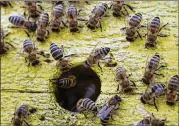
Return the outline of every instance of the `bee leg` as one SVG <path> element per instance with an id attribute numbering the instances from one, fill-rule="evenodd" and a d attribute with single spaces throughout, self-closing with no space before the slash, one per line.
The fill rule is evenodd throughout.
<path id="1" fill-rule="evenodd" d="M 119 91 L 119 85 L 118 83 L 117 91 Z"/>
<path id="2" fill-rule="evenodd" d="M 125 27 L 124 27 L 119 30 L 125 30 L 127 28 Z"/>
<path id="3" fill-rule="evenodd" d="M 101 30 L 102 33 L 102 28 L 101 21 L 99 21 L 99 26 Z"/>
<path id="4" fill-rule="evenodd" d="M 166 26 L 170 23 L 168 23 L 164 25 L 159 29 L 159 32 Z"/>
<path id="5" fill-rule="evenodd" d="M 92 5 L 87 1 L 84 2 L 87 3 L 88 5 Z"/>
<path id="6" fill-rule="evenodd" d="M 63 20 L 62 23 L 65 27 L 68 27 Z"/>
<path id="7" fill-rule="evenodd" d="M 158 108 L 156 104 L 155 97 L 154 98 L 154 105 L 157 111 L 158 111 Z"/>
<path id="8" fill-rule="evenodd" d="M 131 11 L 135 12 L 131 6 L 127 4 L 122 4 L 128 7 Z"/>
<path id="9" fill-rule="evenodd" d="M 140 34 L 138 30 L 137 29 L 137 33 L 141 39 L 142 41 L 142 36 Z"/>
<path id="10" fill-rule="evenodd" d="M 102 68 L 99 63 L 98 61 L 98 66 L 101 70 L 101 72 L 103 72 Z"/>
<path id="11" fill-rule="evenodd" d="M 13 8 L 12 4 L 9 2 L 8 1 L 8 5 L 12 8 Z"/>
<path id="12" fill-rule="evenodd" d="M 3 38 L 4 40 L 10 33 L 10 32 L 6 34 Z"/>
<path id="13" fill-rule="evenodd" d="M 133 84 L 133 86 L 137 87 L 136 86 L 136 85 L 134 81 L 130 80 Z"/>
<path id="14" fill-rule="evenodd" d="M 159 34 L 156 36 L 163 37 L 168 37 L 168 35 L 163 34 Z"/>
<path id="15" fill-rule="evenodd" d="M 22 120 L 27 124 L 25 125 L 30 126 L 26 120 Z"/>
<path id="16" fill-rule="evenodd" d="M 165 77 L 164 76 L 163 74 L 154 73 L 156 75 Z"/>
<path id="17" fill-rule="evenodd" d="M 82 10 L 83 9 L 81 9 L 78 10 L 78 16 L 79 14 Z"/>
<path id="18" fill-rule="evenodd" d="M 15 49 L 15 46 L 8 42 L 5 43 L 11 46 L 11 47 Z"/>
<path id="19" fill-rule="evenodd" d="M 123 6 L 123 7 L 127 13 L 128 17 L 129 15 L 129 14 L 126 8 Z"/>
<path id="20" fill-rule="evenodd" d="M 38 4 L 37 6 L 41 9 L 40 10 L 44 11 L 43 7 L 42 6 Z"/>
<path id="21" fill-rule="evenodd" d="M 168 67 L 163 65 L 161 66 L 160 67 L 155 70 L 157 71 L 161 69 L 161 68 Z"/>

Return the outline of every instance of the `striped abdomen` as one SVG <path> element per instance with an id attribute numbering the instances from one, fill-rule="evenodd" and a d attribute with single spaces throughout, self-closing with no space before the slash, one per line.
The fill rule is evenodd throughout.
<path id="1" fill-rule="evenodd" d="M 96 49 L 95 52 L 95 56 L 96 56 L 100 59 L 104 58 L 110 51 L 110 48 L 106 47 L 104 48 Z"/>
<path id="2" fill-rule="evenodd" d="M 159 64 L 160 60 L 160 56 L 157 54 L 155 54 L 148 63 L 148 68 L 151 70 L 156 70 Z"/>
<path id="3" fill-rule="evenodd" d="M 23 44 L 23 46 L 24 52 L 28 53 L 32 53 L 31 52 L 34 48 L 34 46 L 32 40 L 28 39 L 29 40 L 25 40 Z"/>
<path id="4" fill-rule="evenodd" d="M 73 18 L 77 16 L 77 10 L 73 4 L 71 4 L 68 9 L 68 17 L 69 17 Z"/>
<path id="5" fill-rule="evenodd" d="M 179 76 L 177 75 L 173 76 L 170 80 L 168 85 L 168 89 L 172 91 L 176 91 L 179 87 Z"/>
<path id="6" fill-rule="evenodd" d="M 25 21 L 26 20 L 22 17 L 18 16 L 11 16 L 10 15 L 9 20 L 13 25 L 18 26 L 20 27 L 24 25 Z"/>
<path id="7" fill-rule="evenodd" d="M 106 118 L 102 119 L 100 119 L 101 121 L 101 125 L 103 126 L 107 126 L 111 117 L 111 113 L 109 113 Z"/>
<path id="8" fill-rule="evenodd" d="M 150 120 L 147 118 L 146 118 L 142 120 L 135 126 L 149 126 L 150 124 Z"/>
<path id="9" fill-rule="evenodd" d="M 159 31 L 160 27 L 160 18 L 159 17 L 155 17 L 151 22 L 149 28 L 152 33 L 157 33 Z"/>
<path id="10" fill-rule="evenodd" d="M 20 116 L 18 117 L 25 116 L 23 117 L 27 116 L 28 112 L 28 106 L 27 105 L 23 105 L 21 106 L 16 110 L 15 115 Z"/>
<path id="11" fill-rule="evenodd" d="M 40 13 L 39 21 L 39 25 L 40 25 L 44 28 L 45 27 L 46 28 L 48 26 L 49 22 L 49 17 L 48 13 L 42 13 L 41 15 Z"/>
<path id="12" fill-rule="evenodd" d="M 57 18 L 60 17 L 64 16 L 63 15 L 63 5 L 61 4 L 57 5 L 53 10 L 53 16 Z"/>
<path id="13" fill-rule="evenodd" d="M 132 17 L 129 21 L 129 25 L 132 27 L 136 27 L 140 25 L 142 19 L 142 15 L 139 13 L 138 13 L 133 16 Z"/>
<path id="14" fill-rule="evenodd" d="M 152 93 L 156 94 L 155 95 L 155 96 L 159 96 L 163 94 L 165 89 L 165 85 L 163 84 L 155 84 L 155 85 L 151 87 Z"/>
<path id="15" fill-rule="evenodd" d="M 58 60 L 62 58 L 63 56 L 63 52 L 62 48 L 60 48 L 54 43 L 53 42 L 50 46 L 50 51 L 52 55 L 52 57 L 56 60 Z"/>
<path id="16" fill-rule="evenodd" d="M 75 86 L 76 84 L 76 77 L 74 76 L 70 76 L 72 77 L 60 79 L 58 83 L 58 86 L 62 88 L 70 88 Z"/>
<path id="17" fill-rule="evenodd" d="M 117 67 L 116 72 L 116 79 L 117 81 L 122 80 L 124 80 L 125 79 L 127 75 L 126 74 L 126 70 L 122 67 Z"/>
<path id="18" fill-rule="evenodd" d="M 77 110 L 80 112 L 85 110 L 89 110 L 95 112 L 99 111 L 97 110 L 97 106 L 95 104 L 93 100 L 92 102 L 92 100 L 88 98 L 83 98 L 85 99 L 80 99 L 77 103 Z"/>
<path id="19" fill-rule="evenodd" d="M 107 8 L 107 4 L 103 3 L 103 4 L 96 7 L 92 12 L 96 17 L 103 17 L 104 16 L 106 11 L 108 7 Z"/>

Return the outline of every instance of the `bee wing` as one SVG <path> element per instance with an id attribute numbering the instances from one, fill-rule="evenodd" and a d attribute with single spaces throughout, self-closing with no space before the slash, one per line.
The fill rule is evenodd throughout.
<path id="1" fill-rule="evenodd" d="M 115 105 L 113 105 L 109 107 L 106 105 L 99 111 L 98 115 L 100 118 L 104 120 L 113 109 L 114 109 Z"/>

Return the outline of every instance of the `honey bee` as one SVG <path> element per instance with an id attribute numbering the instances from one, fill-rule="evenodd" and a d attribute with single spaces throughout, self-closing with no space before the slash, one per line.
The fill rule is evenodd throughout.
<path id="1" fill-rule="evenodd" d="M 96 51 L 92 51 L 87 59 L 84 64 L 85 67 L 91 67 L 96 64 L 98 64 L 98 66 L 101 70 L 102 72 L 102 68 L 99 63 L 99 60 L 103 59 L 110 51 L 110 48 L 109 47 L 105 47 L 103 48 L 98 48 L 94 50 Z"/>
<path id="2" fill-rule="evenodd" d="M 24 123 L 29 126 L 30 126 L 26 120 L 25 119 L 31 114 L 37 111 L 36 110 L 35 108 L 28 109 L 30 108 L 26 105 L 22 105 L 15 111 L 14 116 L 12 119 L 12 122 L 13 126 L 23 126 L 24 124 Z"/>
<path id="3" fill-rule="evenodd" d="M 145 69 L 144 75 L 142 79 L 143 82 L 148 85 L 152 82 L 154 78 L 154 74 L 157 75 L 163 75 L 161 74 L 154 73 L 157 71 L 162 68 L 167 67 L 163 65 L 159 67 L 157 66 L 159 66 L 160 58 L 159 54 L 157 52 L 148 62 L 148 63 Z"/>
<path id="4" fill-rule="evenodd" d="M 40 27 L 41 26 L 38 26 L 36 32 L 36 37 L 37 41 L 42 42 L 43 42 L 49 37 L 49 33 L 50 33 L 48 29 Z"/>
<path id="5" fill-rule="evenodd" d="M 145 93 L 143 93 L 140 99 L 142 103 L 152 105 L 154 105 L 158 112 L 158 108 L 155 101 L 155 98 L 159 96 L 164 94 L 166 89 L 165 90 L 165 85 L 163 84 L 156 84 L 152 86 L 145 91 Z"/>
<path id="6" fill-rule="evenodd" d="M 26 29 L 30 32 L 35 32 L 35 31 L 37 28 L 37 26 L 35 22 L 32 22 L 28 20 L 23 17 L 19 16 L 10 16 L 9 19 L 10 23 L 11 23 L 15 26 L 11 26 L 11 28 L 18 28 L 18 27 Z"/>
<path id="7" fill-rule="evenodd" d="M 134 126 L 165 126 L 165 123 L 166 119 L 161 120 L 156 118 L 153 114 L 150 116 L 146 117 L 142 120 L 136 125 Z"/>
<path id="8" fill-rule="evenodd" d="M 110 7 L 110 10 L 111 8 L 113 12 L 113 16 L 116 17 L 120 17 L 121 15 L 121 14 L 125 16 L 125 15 L 122 11 L 123 7 L 124 8 L 128 15 L 129 15 L 129 14 L 125 6 L 127 6 L 130 10 L 134 12 L 133 8 L 129 5 L 124 3 L 124 1 L 122 0 L 118 1 L 112 1 L 112 3 Z"/>
<path id="9" fill-rule="evenodd" d="M 109 99 L 108 103 L 104 105 L 100 111 L 98 112 L 98 116 L 99 116 L 101 120 L 101 124 L 104 126 L 108 125 L 108 123 L 110 119 L 111 117 L 112 119 L 112 115 L 113 111 L 118 109 L 119 107 L 120 102 L 122 102 L 122 100 L 120 96 L 116 95 L 114 96 L 113 97 Z"/>
<path id="10" fill-rule="evenodd" d="M 139 36 L 142 40 L 142 37 L 139 32 L 138 29 L 142 26 L 140 24 L 142 20 L 142 14 L 138 13 L 134 15 L 130 18 L 130 19 L 128 23 L 129 25 L 129 27 L 125 27 L 121 29 L 123 30 L 126 29 L 126 40 L 130 42 L 136 41 L 134 40 L 137 39 Z M 137 32 L 137 36 L 136 34 Z"/>
<path id="11" fill-rule="evenodd" d="M 95 102 L 88 98 L 84 98 L 79 100 L 78 101 L 76 104 L 77 111 L 80 112 L 87 111 L 85 110 L 91 111 L 95 113 L 99 112 L 98 111 L 98 109 L 95 103 L 93 103 Z"/>
<path id="12" fill-rule="evenodd" d="M 166 93 L 166 103 L 169 105 L 173 105 L 176 103 L 174 102 L 178 100 L 177 88 L 178 90 L 179 86 L 179 76 L 177 75 L 176 75 L 172 77 L 169 82 L 168 85 Z"/>
<path id="13" fill-rule="evenodd" d="M 70 70 L 72 65 L 70 61 L 67 59 L 65 57 L 63 53 L 63 51 L 64 53 L 63 48 L 59 48 L 55 43 L 51 43 L 50 47 L 50 51 L 52 55 L 52 57 L 56 60 L 57 60 L 56 66 L 59 67 L 62 72 L 65 72 Z"/>
<path id="14" fill-rule="evenodd" d="M 28 62 L 28 67 L 30 65 L 35 66 L 39 64 L 40 63 L 39 58 L 38 56 L 37 58 L 37 47 L 35 47 L 35 45 L 32 40 L 28 39 L 24 41 L 23 46 L 23 52 L 27 53 L 28 55 L 29 56 L 25 57 L 25 61 Z"/>
<path id="15" fill-rule="evenodd" d="M 21 8 L 25 8 L 24 16 L 26 17 L 27 13 L 26 15 L 26 11 L 28 11 L 28 19 L 27 17 L 28 21 L 30 18 L 35 18 L 39 17 L 39 16 L 42 12 L 43 9 L 41 5 L 37 4 L 37 1 L 25 1 L 25 5 L 23 6 L 21 6 Z"/>
<path id="16" fill-rule="evenodd" d="M 148 25 L 147 38 L 147 42 L 145 44 L 145 48 L 150 47 L 156 47 L 157 41 L 156 43 L 157 37 L 157 36 L 164 37 L 168 37 L 165 35 L 163 36 L 159 34 L 162 29 L 167 25 L 168 25 L 168 23 L 164 25 L 161 27 L 160 26 L 160 18 L 159 17 L 155 17 L 151 22 L 149 26 Z"/>
<path id="17" fill-rule="evenodd" d="M 106 13 L 108 6 L 106 3 L 104 3 L 100 5 L 95 7 L 92 11 L 91 13 L 92 13 L 89 17 L 89 19 L 87 23 L 87 27 L 92 30 L 96 29 L 96 28 L 100 27 L 100 28 L 102 32 L 102 27 L 101 22 L 102 18 L 106 15 Z"/>
<path id="18" fill-rule="evenodd" d="M 55 7 L 53 10 L 53 18 L 51 22 L 51 28 L 53 32 L 59 32 L 60 31 L 60 27 L 62 23 L 65 27 L 66 25 L 62 19 L 63 15 L 64 17 L 64 11 L 63 13 L 64 8 L 62 4 L 59 4 L 56 6 Z"/>
<path id="19" fill-rule="evenodd" d="M 66 88 L 66 89 L 74 87 L 76 85 L 76 81 L 77 81 L 75 76 L 72 75 L 70 76 L 69 77 L 58 80 L 58 87 L 62 88 Z"/>
<path id="20" fill-rule="evenodd" d="M 5 7 L 13 7 L 9 1 L 0 1 L 0 6 Z"/>
<path id="21" fill-rule="evenodd" d="M 9 46 L 13 48 L 15 48 L 11 43 L 7 42 L 6 43 L 4 39 L 11 33 L 9 33 L 5 35 L 2 28 L 0 28 L 1 41 L 0 42 L 0 55 L 3 54 L 8 53 L 6 52 L 10 49 Z"/>
<path id="22" fill-rule="evenodd" d="M 75 32 L 79 31 L 78 24 L 77 14 L 78 15 L 80 14 L 78 13 L 82 10 L 77 11 L 76 7 L 72 4 L 71 3 L 68 9 L 67 16 L 67 21 L 69 24 L 70 32 Z"/>
<path id="23" fill-rule="evenodd" d="M 48 27 L 47 26 L 49 25 L 49 17 L 48 13 L 41 13 L 38 21 L 38 26 L 39 26 L 44 29 Z"/>
<path id="24" fill-rule="evenodd" d="M 124 67 L 117 67 L 116 72 L 116 79 L 119 83 L 117 90 L 118 92 L 119 88 L 119 85 L 121 85 L 123 93 L 124 92 L 128 92 L 132 91 L 134 87 L 136 87 L 135 83 L 129 79 L 129 76 L 127 76 L 126 71 Z"/>

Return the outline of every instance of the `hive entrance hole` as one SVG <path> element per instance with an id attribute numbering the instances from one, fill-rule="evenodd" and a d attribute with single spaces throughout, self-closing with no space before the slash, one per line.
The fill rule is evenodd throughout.
<path id="1" fill-rule="evenodd" d="M 61 74 L 58 79 L 61 79 L 69 77 L 71 75 L 72 75 L 76 76 L 77 80 L 75 87 L 74 87 L 67 89 L 61 88 L 56 85 L 58 85 L 58 81 L 56 84 L 55 89 L 55 95 L 57 103 L 63 108 L 70 111 L 75 112 L 77 112 L 76 105 L 77 101 L 82 98 L 89 98 L 93 101 L 95 102 L 100 94 L 101 92 L 101 82 L 99 77 L 96 73 L 95 71 L 94 71 L 90 68 L 88 68 L 83 65 L 79 65 L 77 66 L 72 68 L 67 72 Z"/>

